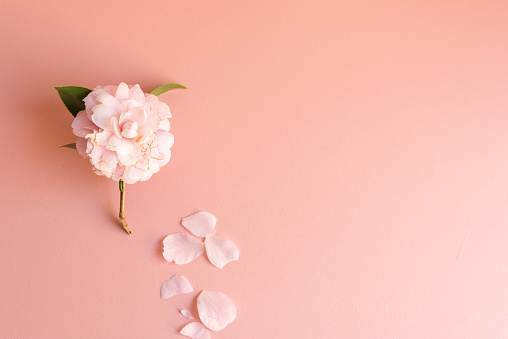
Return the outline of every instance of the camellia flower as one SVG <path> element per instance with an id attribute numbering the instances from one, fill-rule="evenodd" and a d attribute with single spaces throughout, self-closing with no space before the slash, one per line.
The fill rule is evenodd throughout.
<path id="1" fill-rule="evenodd" d="M 153 94 L 144 94 L 138 85 L 130 86 L 122 83 L 118 86 L 97 87 L 83 99 L 86 109 L 78 113 L 72 124 L 74 134 L 78 137 L 76 144 L 78 152 L 92 163 L 95 172 L 99 175 L 103 175 L 116 181 L 122 180 L 128 184 L 147 180 L 170 160 L 171 153 L 170 149 L 174 142 L 174 137 L 169 131 L 171 114 L 168 105 L 162 102 Z"/>
<path id="2" fill-rule="evenodd" d="M 128 86 L 125 82 L 117 86 L 99 86 L 92 90 L 73 86 L 57 88 L 62 99 L 75 118 L 72 124 L 73 132 L 78 138 L 75 145 L 71 144 L 64 146 L 76 148 L 81 155 L 90 161 L 96 174 L 105 176 L 119 182 L 121 195 L 120 219 L 124 228 L 130 234 L 124 215 L 124 183 L 129 184 L 147 180 L 163 166 L 169 162 L 174 138 L 170 132 L 170 122 L 171 114 L 168 105 L 160 101 L 156 95 L 175 88 L 186 88 L 176 84 L 168 84 L 157 88 L 149 93 L 144 93 L 138 85 Z"/>

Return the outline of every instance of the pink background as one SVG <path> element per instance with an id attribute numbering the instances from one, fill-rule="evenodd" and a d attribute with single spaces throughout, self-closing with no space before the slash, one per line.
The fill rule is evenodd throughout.
<path id="1" fill-rule="evenodd" d="M 1 73 L 1 137 L 0 334 L 2 338 L 183 338 L 177 333 L 188 321 L 177 312 L 186 307 L 196 315 L 194 298 L 202 289 L 223 291 L 238 305 L 237 320 L 211 338 L 508 338 L 508 6 L 506 1 L 262 1 L 26 1 L 3 1 L 0 9 Z M 52 86 L 77 85 L 92 87 L 123 82 L 140 85 L 147 91 L 165 82 L 179 82 L 190 88 L 161 95 L 172 108 L 173 160 L 149 181 L 127 187 L 127 217 L 134 234 L 130 238 L 114 221 L 119 208 L 117 183 L 93 174 L 88 163 L 73 150 L 56 148 L 74 140 L 70 125 L 72 120 Z M 217 234 L 232 239 L 240 247 L 241 259 L 219 271 L 204 256 L 182 267 L 166 262 L 162 256 L 162 238 L 182 230 L 179 219 L 201 209 L 218 216 Z M 175 274 L 184 274 L 197 291 L 168 300 L 159 299 L 160 283 Z"/>

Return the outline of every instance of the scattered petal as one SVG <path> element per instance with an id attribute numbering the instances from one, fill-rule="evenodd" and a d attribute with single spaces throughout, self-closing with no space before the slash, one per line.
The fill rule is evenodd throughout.
<path id="1" fill-rule="evenodd" d="M 223 329 L 236 318 L 236 308 L 233 302 L 224 294 L 220 292 L 210 291 L 202 291 L 197 300 L 197 306 L 200 319 L 205 326 L 214 331 L 218 331 Z"/>
<path id="2" fill-rule="evenodd" d="M 210 338 L 210 334 L 204 327 L 201 323 L 196 322 L 192 322 L 185 326 L 180 332 L 183 335 L 188 337 L 192 339 L 208 339 Z"/>
<path id="3" fill-rule="evenodd" d="M 199 237 L 205 237 L 214 234 L 214 228 L 216 224 L 217 219 L 214 215 L 208 212 L 198 212 L 182 219 L 180 224 L 188 230 L 195 235 Z"/>
<path id="4" fill-rule="evenodd" d="M 193 260 L 204 252 L 204 244 L 198 240 L 191 236 L 183 233 L 176 233 L 167 236 L 163 241 L 164 246 L 163 255 L 166 260 L 170 262 L 173 261 L 177 264 L 185 264 Z"/>
<path id="5" fill-rule="evenodd" d="M 190 312 L 191 311 L 186 310 L 182 310 L 180 311 L 182 315 L 186 318 L 190 320 L 193 320 L 194 318 Z"/>
<path id="6" fill-rule="evenodd" d="M 239 251 L 235 244 L 231 241 L 227 239 L 217 236 L 212 235 L 206 237 L 204 242 L 208 258 L 213 265 L 219 268 L 222 268 L 228 263 L 239 259 Z"/>
<path id="7" fill-rule="evenodd" d="M 179 294 L 185 293 L 189 293 L 193 291 L 193 289 L 189 281 L 184 277 L 180 275 L 176 275 L 167 280 L 163 283 L 161 287 L 161 298 L 166 299 Z"/>

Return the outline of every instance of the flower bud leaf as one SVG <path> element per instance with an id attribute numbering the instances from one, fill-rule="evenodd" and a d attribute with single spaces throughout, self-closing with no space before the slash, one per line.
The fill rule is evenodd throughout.
<path id="1" fill-rule="evenodd" d="M 169 83 L 164 85 L 163 85 L 156 88 L 149 92 L 149 93 L 157 96 L 171 90 L 176 89 L 187 89 L 186 87 L 175 83 Z"/>
<path id="2" fill-rule="evenodd" d="M 76 147 L 76 143 L 69 143 L 71 144 L 66 144 L 59 147 L 57 148 L 66 148 L 77 149 Z"/>
<path id="3" fill-rule="evenodd" d="M 74 86 L 66 86 L 62 87 L 55 87 L 60 97 L 67 108 L 71 114 L 75 117 L 81 111 L 85 109 L 85 105 L 83 100 L 91 91 L 90 89 L 82 87 Z"/>

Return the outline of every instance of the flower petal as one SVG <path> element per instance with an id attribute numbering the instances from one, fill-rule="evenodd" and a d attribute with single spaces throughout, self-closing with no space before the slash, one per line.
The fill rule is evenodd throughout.
<path id="1" fill-rule="evenodd" d="M 108 93 L 104 92 L 98 94 L 96 98 L 97 101 L 101 103 L 114 109 L 117 113 L 121 113 L 122 111 L 122 106 L 118 100 L 118 99 Z"/>
<path id="2" fill-rule="evenodd" d="M 138 135 L 139 135 L 135 142 L 139 144 L 143 144 L 148 141 L 148 140 L 151 136 L 153 132 L 150 128 L 143 128 L 138 131 Z"/>
<path id="3" fill-rule="evenodd" d="M 168 119 L 164 119 L 160 121 L 161 122 L 157 125 L 157 129 L 160 130 L 162 130 L 168 132 L 170 131 L 170 123 Z"/>
<path id="4" fill-rule="evenodd" d="M 138 136 L 138 132 L 134 130 L 130 129 L 124 129 L 121 134 L 122 134 L 123 137 L 128 138 L 133 138 Z"/>
<path id="5" fill-rule="evenodd" d="M 78 137 L 76 143 L 76 148 L 79 154 L 84 158 L 86 158 L 87 155 L 86 152 L 88 140 L 84 138 Z"/>
<path id="6" fill-rule="evenodd" d="M 138 84 L 136 84 L 129 89 L 129 98 L 133 99 L 143 104 L 146 102 L 145 96 L 143 92 Z"/>
<path id="7" fill-rule="evenodd" d="M 142 106 L 144 105 L 140 102 L 136 100 L 132 99 L 125 101 L 125 110 L 128 111 Z"/>
<path id="8" fill-rule="evenodd" d="M 190 312 L 191 311 L 186 310 L 182 310 L 180 311 L 182 315 L 186 318 L 190 320 L 194 320 L 194 318 Z"/>
<path id="9" fill-rule="evenodd" d="M 163 255 L 166 260 L 170 262 L 173 261 L 177 264 L 185 264 L 193 260 L 204 252 L 204 247 L 203 243 L 193 237 L 183 233 L 175 233 L 167 236 L 163 241 L 164 246 Z"/>
<path id="10" fill-rule="evenodd" d="M 124 170 L 122 175 L 123 179 L 126 184 L 133 184 L 141 180 L 142 173 L 143 172 L 131 166 L 127 166 Z M 125 161 L 124 156 L 118 155 L 120 162 Z"/>
<path id="11" fill-rule="evenodd" d="M 130 154 L 134 152 L 134 148 L 135 146 L 131 140 L 126 138 L 122 138 L 121 140 L 120 138 L 120 143 L 115 146 L 115 149 L 118 154 L 127 155 L 125 154 Z"/>
<path id="12" fill-rule="evenodd" d="M 111 141 L 112 137 L 116 138 L 112 132 L 105 130 L 103 131 L 95 134 L 95 140 L 98 145 L 101 146 L 105 147 L 116 146 L 116 144 L 111 144 Z M 119 139 L 119 144 L 121 140 L 122 139 Z"/>
<path id="13" fill-rule="evenodd" d="M 154 139 L 154 144 L 156 145 L 158 152 L 162 154 L 166 154 L 170 152 L 170 148 L 173 146 L 174 142 L 174 136 L 170 133 L 162 131 L 158 131 L 155 138 Z"/>
<path id="14" fill-rule="evenodd" d="M 119 115 L 115 110 L 115 109 L 111 107 L 104 104 L 99 104 L 91 108 L 92 112 L 91 119 L 96 125 L 103 129 L 111 131 L 112 129 L 111 121 L 112 117 Z"/>
<path id="15" fill-rule="evenodd" d="M 145 122 L 147 118 L 147 114 L 143 108 L 135 108 L 121 114 L 120 119 L 120 125 L 122 125 L 127 122 L 137 122 L 139 126 L 142 126 Z"/>
<path id="16" fill-rule="evenodd" d="M 239 259 L 239 251 L 236 245 L 231 241 L 227 239 L 217 236 L 212 235 L 206 237 L 204 242 L 208 258 L 213 265 L 219 268 L 222 268 L 228 263 Z"/>
<path id="17" fill-rule="evenodd" d="M 117 99 L 122 100 L 128 99 L 129 93 L 129 89 L 127 84 L 123 82 L 118 86 L 115 95 Z"/>
<path id="18" fill-rule="evenodd" d="M 198 212 L 182 219 L 180 224 L 195 235 L 199 237 L 205 237 L 214 234 L 215 230 L 214 229 L 217 220 L 215 216 L 208 212 Z"/>
<path id="19" fill-rule="evenodd" d="M 132 153 L 122 154 L 117 153 L 118 158 L 120 163 L 125 166 L 129 167 L 135 165 L 136 163 L 139 159 L 141 155 L 141 152 L 137 149 L 135 149 Z"/>
<path id="20" fill-rule="evenodd" d="M 97 130 L 99 129 L 88 117 L 86 113 L 86 111 L 80 111 L 76 116 L 72 123 L 73 132 L 76 136 L 84 138 L 87 134 L 89 134 L 93 132 L 93 130 Z"/>
<path id="21" fill-rule="evenodd" d="M 121 138 L 121 136 L 119 124 L 118 118 L 115 116 L 116 117 L 112 117 L 111 120 L 112 129 L 115 135 L 119 138 Z"/>
<path id="22" fill-rule="evenodd" d="M 183 335 L 188 337 L 192 339 L 209 339 L 210 337 L 210 333 L 205 329 L 203 325 L 197 322 L 192 322 L 185 326 L 180 332 Z"/>
<path id="23" fill-rule="evenodd" d="M 184 277 L 180 275 L 176 275 L 167 280 L 163 283 L 161 287 L 161 298 L 166 299 L 179 294 L 185 293 L 189 293 L 193 291 L 193 289 L 189 281 Z"/>
<path id="24" fill-rule="evenodd" d="M 102 154 L 102 158 L 105 163 L 106 163 L 108 167 L 112 169 L 112 170 L 115 169 L 118 163 L 118 160 L 117 153 L 113 151 L 109 150 L 104 150 Z"/>
<path id="25" fill-rule="evenodd" d="M 218 331 L 223 329 L 236 318 L 236 308 L 233 302 L 223 293 L 214 291 L 202 291 L 197 300 L 197 306 L 200 319 L 205 326 L 214 331 Z"/>

